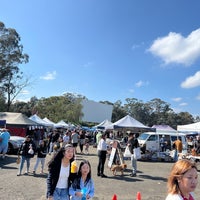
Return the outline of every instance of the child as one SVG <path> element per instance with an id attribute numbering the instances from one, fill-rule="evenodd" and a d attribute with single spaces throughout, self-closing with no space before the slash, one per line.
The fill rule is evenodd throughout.
<path id="1" fill-rule="evenodd" d="M 89 161 L 83 160 L 80 164 L 77 177 L 75 179 L 69 189 L 69 194 L 71 195 L 71 199 L 74 200 L 91 199 L 94 195 L 94 185 L 93 181 L 91 177 L 91 167 Z"/>
<path id="2" fill-rule="evenodd" d="M 39 147 L 37 149 L 37 158 L 36 163 L 34 167 L 33 173 L 34 175 L 36 171 L 39 164 L 40 162 L 41 164 L 41 170 L 40 174 L 43 174 L 44 173 L 43 169 L 44 171 L 45 160 L 47 152 L 46 151 L 46 146 L 44 141 L 42 140 L 40 140 L 39 145 Z"/>

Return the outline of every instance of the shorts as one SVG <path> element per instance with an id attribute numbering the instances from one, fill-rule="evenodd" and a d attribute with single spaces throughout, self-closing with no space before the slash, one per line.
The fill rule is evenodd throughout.
<path id="1" fill-rule="evenodd" d="M 78 145 L 78 143 L 72 143 L 73 147 L 77 147 Z"/>
<path id="2" fill-rule="evenodd" d="M 0 153 L 5 153 L 3 154 L 7 153 L 8 148 L 8 144 L 1 144 L 0 147 Z"/>

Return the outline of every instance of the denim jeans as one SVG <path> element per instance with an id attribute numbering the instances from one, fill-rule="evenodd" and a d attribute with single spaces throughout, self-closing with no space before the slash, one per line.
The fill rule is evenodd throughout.
<path id="1" fill-rule="evenodd" d="M 36 171 L 38 167 L 39 163 L 41 163 L 41 171 L 42 173 L 44 168 L 45 162 L 45 158 L 41 158 L 37 157 L 35 166 L 34 167 L 34 171 Z"/>
<path id="2" fill-rule="evenodd" d="M 24 156 L 21 156 L 21 160 L 19 170 L 19 174 L 21 174 L 25 161 L 26 161 L 27 166 L 25 167 L 27 168 L 26 171 L 29 172 L 30 164 L 30 159 L 32 158 L 28 158 Z"/>
<path id="3" fill-rule="evenodd" d="M 66 188 L 67 189 L 55 188 L 53 195 L 53 200 L 69 200 L 69 198 L 68 189 Z"/>
<path id="4" fill-rule="evenodd" d="M 136 160 L 133 154 L 131 156 L 132 172 L 134 174 L 138 173 L 137 172 L 137 158 Z"/>

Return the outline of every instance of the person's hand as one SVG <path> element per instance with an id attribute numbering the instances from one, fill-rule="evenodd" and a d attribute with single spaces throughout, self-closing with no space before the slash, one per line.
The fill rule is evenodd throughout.
<path id="1" fill-rule="evenodd" d="M 80 192 L 76 192 L 75 195 L 79 197 L 82 197 L 82 193 Z"/>
<path id="2" fill-rule="evenodd" d="M 87 199 L 90 199 L 90 195 L 88 193 L 86 196 Z"/>
<path id="3" fill-rule="evenodd" d="M 49 200 L 53 200 L 53 196 L 49 196 L 48 199 Z"/>

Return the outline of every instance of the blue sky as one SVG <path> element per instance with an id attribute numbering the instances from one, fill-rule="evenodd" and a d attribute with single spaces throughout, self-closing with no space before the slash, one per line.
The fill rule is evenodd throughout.
<path id="1" fill-rule="evenodd" d="M 195 116 L 200 114 L 200 43 L 200 1 L 164 0 L 86 0 L 25 0 L 15 1 L 1 0 L 0 13 L 0 19 L 7 28 L 14 28 L 19 33 L 24 50 L 30 57 L 29 63 L 20 67 L 25 74 L 30 78 L 32 85 L 17 98 L 26 100 L 34 96 L 38 98 L 54 96 L 59 96 L 66 92 L 81 94 L 94 101 L 109 101 L 114 103 L 118 100 L 124 102 L 126 98 L 136 98 L 145 102 L 158 98 L 169 103 L 175 112 L 186 111 Z"/>

